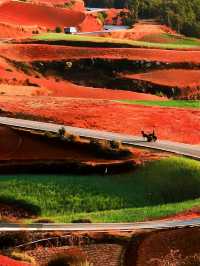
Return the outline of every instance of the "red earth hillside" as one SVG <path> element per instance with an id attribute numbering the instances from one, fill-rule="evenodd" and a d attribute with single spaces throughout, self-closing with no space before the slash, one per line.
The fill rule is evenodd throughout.
<path id="1" fill-rule="evenodd" d="M 43 5 L 39 5 L 28 3 L 11 1 L 7 3 L 0 5 L 0 22 L 5 23 L 17 25 L 30 26 L 35 26 L 35 25 L 49 28 L 54 29 L 57 25 L 62 27 L 67 26 L 76 26 L 83 22 L 85 18 L 85 14 L 82 12 L 70 10 L 68 9 L 51 7 Z"/>

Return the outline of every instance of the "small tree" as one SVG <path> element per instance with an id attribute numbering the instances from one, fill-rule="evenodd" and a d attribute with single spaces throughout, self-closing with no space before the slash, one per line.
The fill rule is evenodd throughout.
<path id="1" fill-rule="evenodd" d="M 62 28 L 59 26 L 58 25 L 55 29 L 56 34 L 57 33 L 61 33 L 62 32 Z"/>

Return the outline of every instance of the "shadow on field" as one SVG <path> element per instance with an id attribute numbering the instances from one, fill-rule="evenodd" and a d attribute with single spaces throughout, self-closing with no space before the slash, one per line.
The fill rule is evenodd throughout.
<path id="1" fill-rule="evenodd" d="M 35 217 L 41 214 L 41 210 L 40 207 L 37 206 L 24 200 L 18 200 L 12 197 L 10 197 L 0 196 L 0 214 L 3 221 L 4 219 L 4 217 L 11 217 L 19 219 L 24 218 L 28 218 Z"/>

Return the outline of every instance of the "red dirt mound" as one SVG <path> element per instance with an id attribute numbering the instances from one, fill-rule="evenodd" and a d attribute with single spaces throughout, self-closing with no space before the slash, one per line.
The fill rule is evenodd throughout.
<path id="1" fill-rule="evenodd" d="M 50 45 L 30 44 L 28 45 L 22 44 L 11 45 L 0 45 L 0 54 L 2 54 L 6 57 L 14 60 L 21 61 L 35 61 L 39 60 L 43 61 L 52 60 L 73 59 L 88 58 L 95 58 L 118 59 L 141 60 L 154 61 L 165 62 L 178 63 L 182 62 L 193 63 L 200 63 L 200 50 L 190 51 L 182 51 L 166 50 L 156 49 L 134 48 L 98 48 L 78 47 L 74 47 L 58 46 Z"/>
<path id="2" fill-rule="evenodd" d="M 84 21 L 78 26 L 79 31 L 84 32 L 96 31 L 100 31 L 101 30 L 103 25 L 102 24 L 101 22 L 96 15 L 92 14 L 88 14 L 86 13 Z"/>
<path id="3" fill-rule="evenodd" d="M 63 27 L 66 26 L 75 26 L 79 25 L 83 21 L 85 17 L 84 13 L 76 11 L 63 9 L 64 8 L 58 8 L 39 5 L 28 3 L 21 2 L 17 2 L 12 1 L 12 2 L 5 3 L 0 6 L 0 22 L 5 23 L 20 25 L 31 26 L 35 25 L 49 28 L 53 29 L 57 26 Z"/>
<path id="4" fill-rule="evenodd" d="M 0 98 L 0 104 L 3 109 L 14 112 L 19 112 L 47 118 L 63 124 L 81 127 L 118 132 L 136 135 L 140 135 L 141 129 L 148 131 L 149 130 L 155 129 L 158 135 L 159 139 L 169 140 L 174 141 L 193 144 L 200 144 L 200 111 L 197 109 L 170 108 L 154 107 L 113 103 L 103 100 L 70 99 L 59 97 L 25 97 L 14 97 L 4 96 Z"/>

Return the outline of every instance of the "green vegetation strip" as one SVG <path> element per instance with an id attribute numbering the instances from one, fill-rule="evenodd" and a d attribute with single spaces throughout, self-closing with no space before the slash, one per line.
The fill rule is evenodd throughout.
<path id="1" fill-rule="evenodd" d="M 59 222 L 70 222 L 74 219 L 84 218 L 88 218 L 95 222 L 122 222 L 141 221 L 150 218 L 157 218 L 163 216 L 169 215 L 200 205 L 200 163 L 189 159 L 176 157 L 172 157 L 150 163 L 129 174 L 123 175 L 107 176 L 47 175 L 12 175 L 0 177 L 0 198 L 7 197 L 19 200 L 23 200 L 41 208 L 41 217 L 47 217 Z"/>
<path id="2" fill-rule="evenodd" d="M 168 43 L 180 45 L 198 46 L 200 46 L 200 40 L 195 38 L 190 38 L 182 36 L 169 34 L 163 33 L 165 34 L 151 34 L 144 36 L 145 43 L 148 40 L 148 42 L 158 43 L 159 42 L 159 38 Z M 146 38 L 147 40 L 145 40 Z"/>
<path id="3" fill-rule="evenodd" d="M 161 101 L 157 101 L 139 100 L 117 100 L 114 102 L 119 102 L 136 105 L 153 106 L 169 107 L 186 108 L 200 108 L 200 101 L 181 100 L 177 100 Z"/>
<path id="4" fill-rule="evenodd" d="M 113 47 L 115 44 L 120 45 L 127 45 L 135 47 L 153 48 L 170 49 L 185 49 L 200 48 L 200 42 L 195 39 L 188 39 L 188 43 L 186 38 L 185 37 L 183 42 L 181 39 L 175 43 L 163 43 L 155 43 L 140 41 L 134 41 L 126 39 L 120 39 L 104 37 L 91 36 L 87 35 L 73 35 L 61 33 L 48 33 L 44 34 L 38 35 L 31 37 L 34 39 L 32 40 L 45 41 L 60 41 L 77 42 L 77 46 L 79 42 L 89 42 L 99 44 L 113 44 Z"/>

